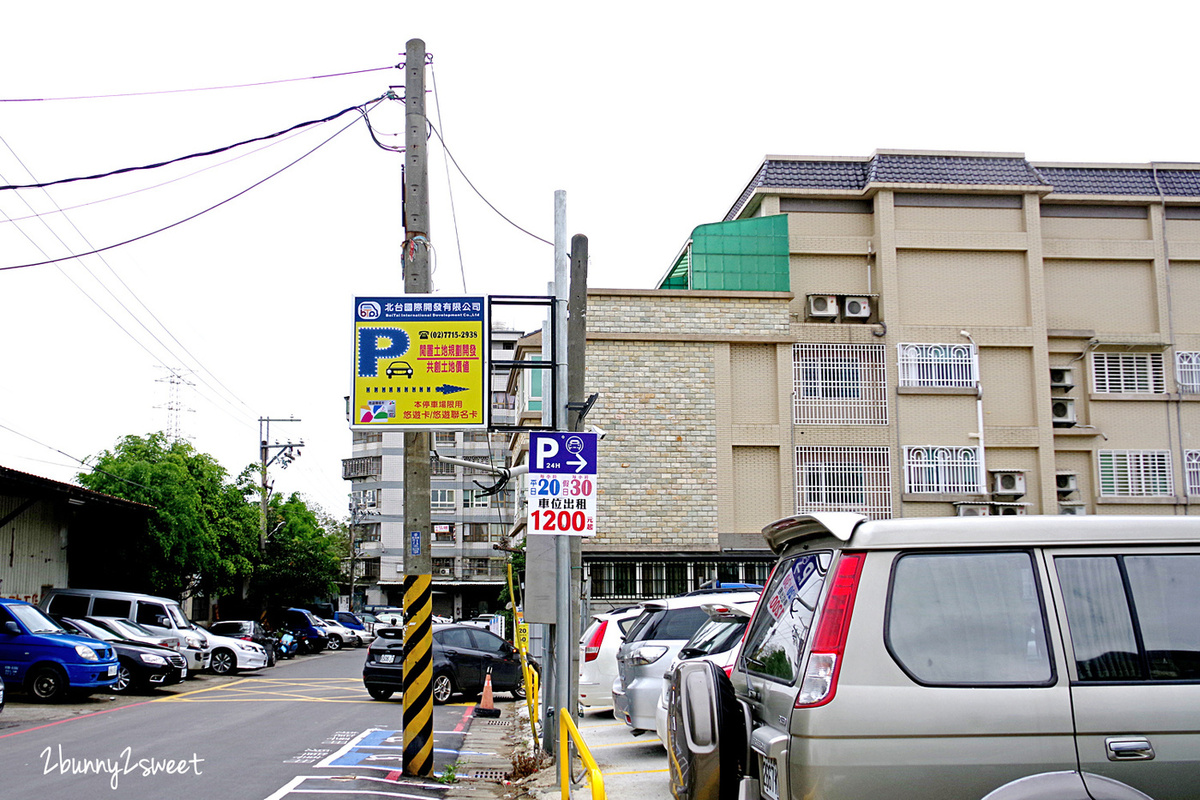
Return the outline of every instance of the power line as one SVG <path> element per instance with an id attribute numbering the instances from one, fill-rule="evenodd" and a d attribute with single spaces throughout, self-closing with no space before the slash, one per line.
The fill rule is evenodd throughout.
<path id="1" fill-rule="evenodd" d="M 0 428 L 8 431 L 18 436 L 57 453 L 85 467 L 92 472 L 98 472 L 136 487 L 149 490 L 151 488 L 142 484 L 126 479 L 95 466 L 91 466 L 87 464 L 86 460 L 77 458 L 59 449 L 35 439 L 0 422 Z"/>
<path id="2" fill-rule="evenodd" d="M 310 80 L 315 80 L 354 75 L 394 69 L 403 69 L 403 62 L 396 65 L 312 76 L 282 79 L 242 84 L 137 92 L 116 93 L 97 95 L 67 96 L 36 98 L 0 98 L 0 103 L 20 103 L 66 101 L 124 98 L 182 93 L 248 88 Z"/>
<path id="3" fill-rule="evenodd" d="M 486 205 L 490 208 L 499 216 L 515 228 L 531 237 L 553 247 L 553 242 L 539 236 L 518 225 L 506 216 L 482 194 L 467 176 L 445 143 L 440 132 L 429 122 L 429 127 L 438 138 L 446 154 L 464 179 Z"/>
<path id="4" fill-rule="evenodd" d="M 4 271 L 48 265 L 109 251 L 150 237 L 182 225 L 208 213 L 244 195 L 308 157 L 353 126 L 352 122 L 328 138 L 280 169 L 231 196 L 201 211 L 152 231 L 112 244 L 94 249 L 87 252 L 25 264 L 0 267 L 0 271 Z"/>
<path id="5" fill-rule="evenodd" d="M 463 292 L 467 293 L 467 284 L 463 259 L 461 242 L 456 213 L 452 184 L 450 178 L 449 159 L 445 157 L 448 151 L 443 146 L 444 164 L 446 172 L 452 224 L 454 230 L 463 288 Z M 439 127 L 444 127 L 440 110 L 440 94 L 437 88 L 436 73 L 431 64 L 430 69 L 433 85 L 433 92 Z"/>
<path id="6" fill-rule="evenodd" d="M 279 137 L 298 129 L 331 121 L 350 112 L 359 110 L 365 106 L 382 100 L 386 94 L 367 102 L 346 108 L 322 119 L 312 120 L 298 123 L 286 129 L 207 151 L 190 154 L 165 161 L 139 166 L 122 168 L 103 173 L 54 180 L 46 182 L 23 185 L 0 185 L 0 191 L 7 190 L 34 189 L 81 181 L 94 180 L 137 171 L 154 169 L 183 161 L 217 154 L 246 145 Z"/>

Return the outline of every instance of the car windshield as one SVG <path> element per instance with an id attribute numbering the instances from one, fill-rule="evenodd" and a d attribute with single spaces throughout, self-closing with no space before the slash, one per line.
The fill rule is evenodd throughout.
<path id="1" fill-rule="evenodd" d="M 138 638 L 138 637 L 161 638 L 144 627 L 137 623 L 121 619 L 113 618 L 108 618 L 97 623 L 124 636 Z"/>
<path id="2" fill-rule="evenodd" d="M 78 627 L 82 634 L 94 638 L 106 641 L 119 641 L 121 637 L 117 634 L 100 626 L 85 620 L 74 620 L 73 624 Z"/>
<path id="3" fill-rule="evenodd" d="M 13 605 L 7 607 L 10 613 L 34 634 L 51 633 L 66 633 L 65 629 L 35 606 L 25 605 Z"/>

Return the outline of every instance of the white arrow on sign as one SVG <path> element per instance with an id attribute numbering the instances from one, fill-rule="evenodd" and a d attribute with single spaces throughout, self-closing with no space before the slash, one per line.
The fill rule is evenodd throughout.
<path id="1" fill-rule="evenodd" d="M 574 459 L 566 461 L 567 464 L 576 466 L 576 473 L 580 472 L 587 467 L 588 463 L 580 454 Z"/>

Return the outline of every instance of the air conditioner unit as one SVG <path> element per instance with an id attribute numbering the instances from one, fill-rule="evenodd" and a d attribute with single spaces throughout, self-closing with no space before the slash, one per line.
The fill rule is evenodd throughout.
<path id="1" fill-rule="evenodd" d="M 835 318 L 839 315 L 838 298 L 832 295 L 817 295 L 808 295 L 808 316 L 811 318 Z"/>
<path id="2" fill-rule="evenodd" d="M 448 576 L 452 575 L 452 570 L 448 568 L 439 568 L 439 575 Z"/>
<path id="3" fill-rule="evenodd" d="M 1059 504 L 1059 515 L 1086 515 L 1087 513 L 1086 506 L 1082 504 Z"/>
<path id="4" fill-rule="evenodd" d="M 1050 367 L 1050 384 L 1052 389 L 1057 389 L 1068 390 L 1074 388 L 1074 372 L 1072 367 Z"/>
<path id="5" fill-rule="evenodd" d="M 843 303 L 843 319 L 857 319 L 864 320 L 869 318 L 871 314 L 871 310 L 870 299 L 866 297 L 859 297 L 849 296 L 844 298 Z"/>
<path id="6" fill-rule="evenodd" d="M 1074 473 L 1058 473 L 1055 478 L 1056 486 L 1056 490 L 1060 498 L 1070 494 L 1078 490 L 1078 476 Z"/>
<path id="7" fill-rule="evenodd" d="M 991 477 L 991 494 L 1015 497 L 1023 496 L 1026 492 L 1026 475 L 1024 470 L 989 470 Z"/>
<path id="8" fill-rule="evenodd" d="M 1069 398 L 1055 398 L 1052 402 L 1052 421 L 1054 427 L 1072 427 L 1076 425 L 1075 403 L 1073 399 Z"/>
<path id="9" fill-rule="evenodd" d="M 987 516 L 991 515 L 991 505 L 983 503 L 961 503 L 956 506 L 956 514 L 961 517 L 978 516 Z"/>
<path id="10" fill-rule="evenodd" d="M 1005 516 L 1020 515 L 1027 515 L 1027 507 L 1023 504 L 998 504 L 992 510 L 993 515 Z"/>

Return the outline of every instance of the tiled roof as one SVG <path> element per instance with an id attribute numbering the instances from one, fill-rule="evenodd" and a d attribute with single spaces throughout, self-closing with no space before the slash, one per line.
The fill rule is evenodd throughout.
<path id="1" fill-rule="evenodd" d="M 1166 196 L 1200 198 L 1200 170 L 1182 169 L 1155 169 L 1151 167 L 1107 167 L 1035 166 L 1024 158 L 1011 156 L 932 155 L 923 154 L 879 153 L 868 160 L 807 160 L 767 159 L 724 219 L 735 219 L 757 189 L 821 189 L 845 191 L 861 191 L 870 183 L 1015 186 L 1048 186 L 1057 194 L 1155 196 L 1161 191 Z"/>

